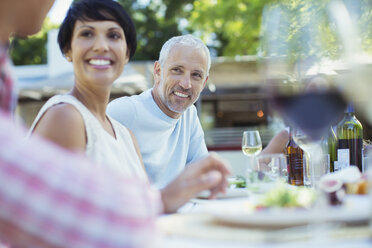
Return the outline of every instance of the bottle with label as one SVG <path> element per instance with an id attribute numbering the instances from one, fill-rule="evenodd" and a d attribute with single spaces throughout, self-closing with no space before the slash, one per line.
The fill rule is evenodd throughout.
<path id="1" fill-rule="evenodd" d="M 336 171 L 348 166 L 357 166 L 362 173 L 363 171 L 362 159 L 363 157 L 363 129 L 361 124 L 355 116 L 353 104 L 349 104 L 343 119 L 338 123 L 337 128 L 338 147 L 337 152 L 337 162 L 334 169 Z"/>
<path id="2" fill-rule="evenodd" d="M 292 131 L 290 128 L 289 132 L 290 138 L 289 136 L 289 141 L 286 148 L 287 160 L 288 180 L 289 184 L 299 186 L 303 186 L 304 184 L 304 152 L 296 143 L 293 139 L 292 135 Z"/>
<path id="3" fill-rule="evenodd" d="M 334 172 L 334 161 L 337 161 L 337 149 L 338 141 L 335 133 L 332 127 L 333 126 L 331 126 L 328 133 L 328 152 L 330 160 L 330 172 Z"/>

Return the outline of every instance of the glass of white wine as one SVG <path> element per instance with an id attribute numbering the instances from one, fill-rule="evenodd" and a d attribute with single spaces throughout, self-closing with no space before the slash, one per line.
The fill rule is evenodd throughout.
<path id="1" fill-rule="evenodd" d="M 244 131 L 242 141 L 242 149 L 243 153 L 247 156 L 253 156 L 257 155 L 261 152 L 262 148 L 262 144 L 260 136 L 259 131 L 255 130 L 256 131 Z"/>
<path id="2" fill-rule="evenodd" d="M 259 131 L 255 130 L 256 131 L 244 131 L 242 139 L 242 149 L 243 153 L 247 156 L 247 160 L 246 181 L 247 189 L 251 191 L 252 191 L 252 186 L 257 184 L 258 178 L 258 166 L 257 159 L 256 155 L 257 155 L 261 152 L 262 148 L 262 144 L 260 136 Z"/>

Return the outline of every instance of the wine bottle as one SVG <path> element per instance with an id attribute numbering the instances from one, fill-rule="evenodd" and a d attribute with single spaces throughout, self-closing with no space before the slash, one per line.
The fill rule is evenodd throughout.
<path id="1" fill-rule="evenodd" d="M 363 171 L 362 161 L 363 155 L 363 128 L 359 120 L 355 117 L 354 108 L 353 104 L 349 104 L 342 120 L 338 123 L 337 128 L 338 147 L 337 152 L 337 166 L 333 169 L 336 171 L 341 169 L 344 167 L 352 165 L 353 166 L 357 166 L 362 173 Z"/>
<path id="2" fill-rule="evenodd" d="M 334 172 L 334 161 L 337 161 L 337 147 L 338 143 L 336 135 L 332 127 L 333 126 L 331 126 L 328 133 L 328 152 L 330 160 L 330 172 Z"/>
<path id="3" fill-rule="evenodd" d="M 299 186 L 303 186 L 304 184 L 304 152 L 296 143 L 293 139 L 291 130 L 290 128 L 289 135 L 289 141 L 286 148 L 287 161 L 288 181 L 289 184 Z"/>

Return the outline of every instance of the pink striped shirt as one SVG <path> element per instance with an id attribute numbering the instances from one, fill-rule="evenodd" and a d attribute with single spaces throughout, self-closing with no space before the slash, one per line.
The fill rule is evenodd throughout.
<path id="1" fill-rule="evenodd" d="M 156 237 L 155 226 L 155 219 L 161 211 L 160 194 L 147 183 L 135 178 L 128 178 L 116 172 L 95 165 L 84 157 L 60 149 L 53 144 L 35 137 L 25 141 L 25 132 L 16 127 L 4 113 L 0 114 L 0 239 L 10 244 L 18 244 L 18 247 L 32 247 L 30 239 L 25 246 L 19 236 L 20 231 L 30 236 L 57 247 L 81 248 L 88 247 L 119 247 L 152 247 Z"/>
<path id="2" fill-rule="evenodd" d="M 0 107 L 4 112 L 5 110 L 8 114 L 12 114 L 15 109 L 16 101 L 16 99 L 14 89 L 14 81 L 12 78 L 10 71 L 11 63 L 8 56 L 8 46 L 7 46 L 0 44 Z"/>

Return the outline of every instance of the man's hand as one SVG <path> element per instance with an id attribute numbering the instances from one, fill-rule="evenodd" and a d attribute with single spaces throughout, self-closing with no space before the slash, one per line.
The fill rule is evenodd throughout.
<path id="1" fill-rule="evenodd" d="M 210 190 L 211 192 L 210 199 L 214 198 L 218 192 L 225 192 L 225 191 L 228 184 L 227 177 L 230 173 L 230 169 L 227 163 L 222 160 L 217 154 L 213 153 L 206 158 L 191 164 L 186 167 L 184 171 L 161 191 L 164 208 L 164 213 L 171 213 L 175 211 L 189 200 L 203 190 Z"/>

